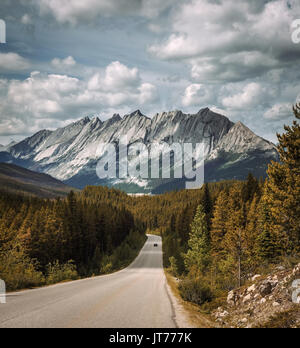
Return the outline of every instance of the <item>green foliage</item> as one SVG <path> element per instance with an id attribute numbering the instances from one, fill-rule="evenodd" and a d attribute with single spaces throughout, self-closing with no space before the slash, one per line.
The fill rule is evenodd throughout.
<path id="1" fill-rule="evenodd" d="M 281 163 L 277 163 L 273 162 L 269 167 L 268 172 L 268 178 L 266 182 L 264 193 L 264 199 L 269 211 L 270 217 L 272 223 L 268 228 L 273 237 L 276 241 L 278 254 L 290 254 L 300 251 L 300 159 L 300 125 L 298 121 L 300 118 L 300 104 L 295 106 L 294 111 L 296 119 L 291 126 L 285 126 L 285 133 L 278 136 L 279 143 L 278 148 L 280 155 Z"/>
<path id="2" fill-rule="evenodd" d="M 12 249 L 3 251 L 0 254 L 0 279 L 5 280 L 7 289 L 9 291 L 17 290 L 25 288 L 30 288 L 40 286 L 45 284 L 45 279 L 42 273 L 37 271 L 39 265 L 24 254 L 23 250 L 16 248 Z"/>
<path id="3" fill-rule="evenodd" d="M 51 262 L 47 267 L 47 278 L 46 282 L 48 285 L 53 284 L 59 283 L 59 282 L 75 280 L 79 278 L 76 268 L 76 267 L 73 261 L 70 261 L 65 264 L 59 264 L 59 261 L 56 261 L 51 264 Z"/>
<path id="4" fill-rule="evenodd" d="M 178 276 L 178 270 L 177 261 L 175 257 L 173 255 L 172 258 L 171 256 L 169 260 L 170 262 L 170 271 L 173 276 Z"/>
<path id="5" fill-rule="evenodd" d="M 101 268 L 101 273 L 104 274 L 108 274 L 112 272 L 113 272 L 113 268 L 114 270 L 112 262 L 107 261 L 109 262 L 107 263 L 103 262 L 103 264 Z"/>
<path id="6" fill-rule="evenodd" d="M 272 223 L 270 212 L 267 205 L 262 202 L 260 206 L 260 211 L 259 220 L 257 228 L 259 229 L 259 233 L 257 237 L 257 256 L 264 260 L 272 260 L 276 256 L 275 243 L 270 230 L 270 227 Z"/>
<path id="7" fill-rule="evenodd" d="M 131 231 L 129 235 L 121 245 L 117 248 L 114 251 L 111 255 L 105 255 L 102 260 L 100 268 L 100 274 L 107 274 L 112 272 L 126 267 L 137 257 L 138 253 L 144 244 L 146 240 L 146 236 L 139 233 L 135 231 Z"/>
<path id="8" fill-rule="evenodd" d="M 191 226 L 191 230 L 188 242 L 189 249 L 187 253 L 184 255 L 184 259 L 186 270 L 190 271 L 193 266 L 196 266 L 198 270 L 202 273 L 204 273 L 208 266 L 210 261 L 210 238 L 207 224 L 206 215 L 204 209 L 201 204 L 197 209 L 197 211 L 194 220 Z"/>
<path id="9" fill-rule="evenodd" d="M 213 300 L 213 294 L 209 286 L 204 279 L 198 278 L 195 279 L 191 278 L 187 278 L 180 282 L 179 289 L 181 295 L 184 300 L 189 301 L 198 305 L 201 305 L 207 302 L 209 302 Z"/>
<path id="10" fill-rule="evenodd" d="M 241 191 L 243 201 L 246 202 L 252 201 L 254 197 L 254 195 L 260 193 L 259 183 L 257 179 L 251 174 L 253 173 L 249 173 L 247 180 L 244 184 L 242 188 L 242 193 Z"/>

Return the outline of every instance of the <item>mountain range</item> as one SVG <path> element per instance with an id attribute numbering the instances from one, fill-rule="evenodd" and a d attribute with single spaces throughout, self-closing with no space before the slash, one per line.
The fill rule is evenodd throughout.
<path id="1" fill-rule="evenodd" d="M 122 118 L 118 113 L 103 123 L 98 117 L 91 118 L 86 117 L 65 127 L 53 131 L 43 130 L 24 140 L 19 143 L 0 148 L 0 161 L 15 164 L 39 172 L 48 174 L 70 186 L 82 188 L 88 185 L 100 185 L 115 186 L 131 193 L 159 193 L 176 189 L 184 188 L 184 179 L 158 179 L 154 180 L 126 179 L 100 180 L 96 174 L 96 166 L 99 159 L 98 149 L 100 143 L 118 143 L 121 136 L 127 135 L 130 144 L 141 142 L 149 148 L 153 142 L 178 143 L 204 143 L 206 151 L 205 180 L 207 182 L 231 179 L 243 180 L 251 171 L 256 177 L 265 176 L 267 167 L 271 160 L 278 160 L 278 154 L 274 144 L 256 135 L 241 122 L 233 123 L 226 117 L 205 108 L 194 114 L 186 114 L 181 111 L 164 112 L 155 115 L 152 119 L 144 115 L 138 110 Z"/>

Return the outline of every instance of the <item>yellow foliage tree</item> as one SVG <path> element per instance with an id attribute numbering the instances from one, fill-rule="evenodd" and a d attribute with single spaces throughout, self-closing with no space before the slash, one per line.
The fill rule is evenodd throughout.
<path id="1" fill-rule="evenodd" d="M 264 194 L 264 199 L 269 208 L 272 222 L 271 229 L 271 233 L 277 242 L 277 246 L 282 254 L 299 252 L 300 246 L 300 126 L 297 120 L 300 120 L 300 103 L 294 107 L 294 112 L 296 119 L 291 126 L 285 126 L 285 133 L 281 135 L 277 134 L 279 142 L 278 149 L 280 156 L 281 163 L 272 162 L 268 170 L 268 178 L 266 182 Z"/>

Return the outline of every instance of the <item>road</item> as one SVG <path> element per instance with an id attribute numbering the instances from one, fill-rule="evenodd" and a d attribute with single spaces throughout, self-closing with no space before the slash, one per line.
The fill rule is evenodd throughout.
<path id="1" fill-rule="evenodd" d="M 162 245 L 161 238 L 156 236 L 148 236 L 148 240 L 137 258 L 130 267 L 117 273 L 105 276 L 98 277 L 31 290 L 7 294 L 7 304 L 0 304 L 0 328 L 175 328 L 174 312 L 166 286 L 166 282 L 162 262 Z M 156 242 L 158 247 L 153 247 Z"/>

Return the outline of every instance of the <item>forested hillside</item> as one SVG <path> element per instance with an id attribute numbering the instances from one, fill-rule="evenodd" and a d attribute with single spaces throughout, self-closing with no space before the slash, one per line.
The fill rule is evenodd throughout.
<path id="1" fill-rule="evenodd" d="M 5 163 L 0 163 L 0 187 L 7 192 L 18 194 L 22 194 L 39 197 L 45 198 L 49 198 L 66 197 L 70 191 L 73 189 L 60 181 L 55 179 L 48 175 L 31 171 L 27 169 L 11 164 Z"/>
<path id="2" fill-rule="evenodd" d="M 110 272 L 126 265 L 134 258 L 145 240 L 144 231 L 138 228 L 135 224 L 132 214 L 118 205 L 113 206 L 104 201 L 96 200 L 71 192 L 67 199 L 45 200 L 10 194 L 2 192 L 0 198 L 0 278 L 4 279 L 9 289 L 17 289 L 65 280 L 75 279 L 79 277 Z"/>

